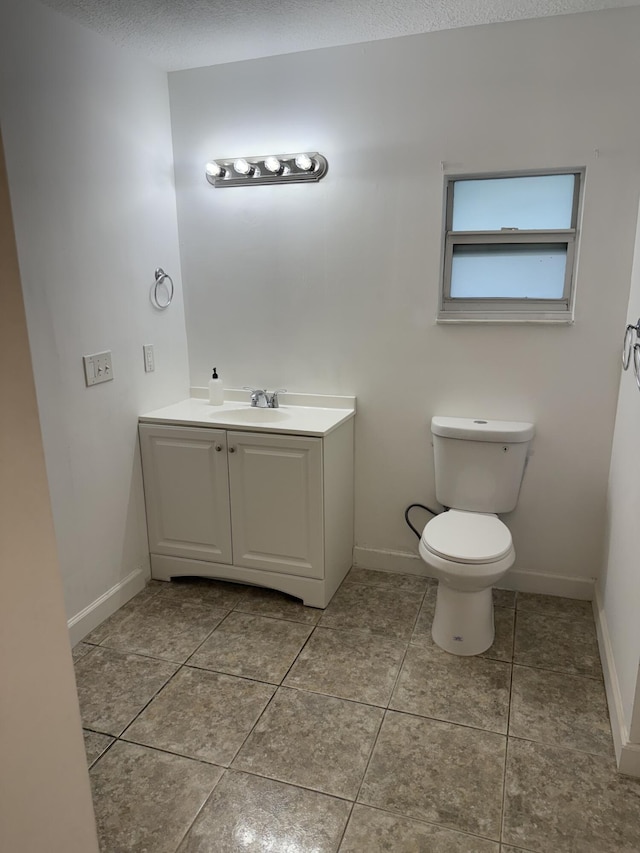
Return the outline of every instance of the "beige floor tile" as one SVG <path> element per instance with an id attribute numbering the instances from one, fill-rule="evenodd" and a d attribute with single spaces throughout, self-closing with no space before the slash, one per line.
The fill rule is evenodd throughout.
<path id="1" fill-rule="evenodd" d="M 499 841 L 506 737 L 494 733 L 396 712 L 387 711 L 358 799 L 359 802 L 416 819 L 421 819 L 493 840 Z"/>
<path id="2" fill-rule="evenodd" d="M 117 736 L 121 733 L 178 669 L 176 664 L 128 654 L 122 654 L 98 646 L 92 653 L 80 659 L 76 664 L 76 680 L 83 725 L 92 730 Z"/>
<path id="3" fill-rule="evenodd" d="M 83 732 L 86 756 L 87 756 L 87 763 L 90 767 L 96 761 L 115 740 L 113 737 L 85 730 Z"/>
<path id="4" fill-rule="evenodd" d="M 183 667 L 165 690 L 161 691 L 123 735 L 124 739 L 224 766 L 229 764 L 253 727 L 274 693 L 275 688 L 270 685 L 188 667 Z"/>
<path id="5" fill-rule="evenodd" d="M 368 704 L 386 706 L 390 697 L 406 647 L 406 642 L 357 631 L 346 631 L 317 627 L 283 682 L 286 685 Z"/>
<path id="6" fill-rule="evenodd" d="M 405 850 L 409 853 L 498 853 L 498 843 L 433 825 L 402 817 L 364 806 L 355 804 L 339 853 L 400 853 Z"/>
<path id="7" fill-rule="evenodd" d="M 557 616 L 571 618 L 584 618 L 593 622 L 593 602 L 556 596 L 527 593 L 520 592 L 517 596 L 517 609 L 542 613 L 551 616 Z"/>
<path id="8" fill-rule="evenodd" d="M 98 626 L 85 637 L 84 641 L 91 644 L 100 644 L 107 635 L 117 630 L 118 626 L 142 605 L 156 595 L 159 591 L 158 582 L 151 581 L 137 594 Z"/>
<path id="9" fill-rule="evenodd" d="M 613 757 L 613 745 L 604 684 L 597 679 L 522 667 L 514 665 L 512 688 L 509 734 L 517 737 Z"/>
<path id="10" fill-rule="evenodd" d="M 396 589 L 408 592 L 423 593 L 434 581 L 428 577 L 375 570 L 357 567 L 353 567 L 347 575 L 344 581 Z"/>
<path id="11" fill-rule="evenodd" d="M 234 769 L 243 770 L 348 799 L 354 799 L 363 776 L 383 714 L 381 709 L 322 695 L 280 687 L 276 695 L 238 754 L 233 764 Z"/>
<path id="12" fill-rule="evenodd" d="M 321 609 L 304 606 L 301 600 L 277 591 L 255 587 L 247 587 L 246 593 L 235 606 L 235 610 L 259 615 L 267 617 L 284 619 L 314 625 L 318 622 L 323 612 Z"/>
<path id="13" fill-rule="evenodd" d="M 95 645 L 91 645 L 83 642 L 81 642 L 72 647 L 72 658 L 74 662 L 78 661 L 92 651 L 95 647 Z"/>
<path id="14" fill-rule="evenodd" d="M 90 772 L 101 853 L 174 853 L 182 839 L 223 772 L 221 768 L 131 744 L 118 742 L 96 763 Z"/>
<path id="15" fill-rule="evenodd" d="M 228 611 L 216 608 L 209 604 L 195 599 L 182 602 L 173 597 L 169 598 L 160 594 L 143 604 L 102 641 L 102 646 L 125 652 L 135 653 L 182 663 L 189 657 L 226 615 Z"/>
<path id="16" fill-rule="evenodd" d="M 501 845 L 500 849 L 500 853 L 535 853 L 529 848 L 521 848 L 523 847 L 516 848 L 509 845 Z"/>
<path id="17" fill-rule="evenodd" d="M 593 620 L 560 618 L 537 612 L 536 611 L 517 611 L 514 650 L 514 663 L 571 674 L 602 678 L 602 672 L 595 628 Z"/>
<path id="18" fill-rule="evenodd" d="M 276 619 L 238 612 L 229 614 L 211 635 L 189 659 L 189 665 L 278 684 L 282 681 L 313 629 L 311 626 L 280 619 Z"/>
<path id="19" fill-rule="evenodd" d="M 617 773 L 614 762 L 608 758 L 511 738 L 509 742 L 507 758 L 505 813 L 503 837 L 505 843 L 538 851 L 561 853 L 635 853 L 640 849 L 640 781 Z"/>
<path id="20" fill-rule="evenodd" d="M 411 593 L 388 588 L 344 582 L 324 612 L 319 624 L 323 627 L 346 629 L 357 629 L 400 639 L 410 639 L 423 598 L 422 593 Z"/>
<path id="21" fill-rule="evenodd" d="M 396 710 L 506 734 L 509 709 L 509 697 L 511 674 L 511 664 L 474 656 L 467 657 L 451 655 L 434 645 L 430 647 L 409 646 L 389 707 Z"/>
<path id="22" fill-rule="evenodd" d="M 179 853 L 233 853 L 244 851 L 283 853 L 299 851 L 303 853 L 335 853 L 350 811 L 350 804 L 344 800 L 241 772 L 226 771 L 179 849 Z"/>
<path id="23" fill-rule="evenodd" d="M 508 608 L 513 610 L 516 606 L 516 592 L 511 590 L 493 588 L 492 593 L 494 607 L 499 607 Z"/>
<path id="24" fill-rule="evenodd" d="M 431 637 L 431 631 L 435 610 L 437 594 L 437 584 L 429 587 L 422 602 L 412 634 L 411 643 L 431 645 L 433 641 Z"/>
<path id="25" fill-rule="evenodd" d="M 494 606 L 494 628 L 495 630 L 494 641 L 491 647 L 480 655 L 481 657 L 508 662 L 512 662 L 513 658 L 515 623 L 516 614 L 514 609 Z"/>
<path id="26" fill-rule="evenodd" d="M 247 592 L 249 587 L 242 585 L 213 579 L 199 578 L 178 577 L 169 582 L 160 582 L 159 592 L 166 599 L 185 603 L 189 602 L 209 605 L 218 609 L 231 610 Z"/>

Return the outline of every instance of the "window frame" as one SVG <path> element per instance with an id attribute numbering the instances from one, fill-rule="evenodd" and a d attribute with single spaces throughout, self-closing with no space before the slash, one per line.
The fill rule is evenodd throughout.
<path id="1" fill-rule="evenodd" d="M 586 167 L 553 169 L 446 175 L 444 185 L 444 221 L 438 323 L 454 322 L 518 322 L 573 323 L 575 294 L 575 275 L 577 267 L 577 249 Z M 456 181 L 562 175 L 575 175 L 570 229 L 553 229 L 482 231 L 452 231 L 454 186 Z M 535 245 L 558 243 L 567 246 L 565 276 L 563 294 L 560 299 L 550 299 L 491 297 L 450 297 L 453 249 L 457 245 L 515 245 L 524 243 Z"/>

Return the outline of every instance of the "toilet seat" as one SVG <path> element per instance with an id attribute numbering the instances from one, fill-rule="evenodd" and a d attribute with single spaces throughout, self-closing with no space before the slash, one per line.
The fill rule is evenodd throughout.
<path id="1" fill-rule="evenodd" d="M 445 560 L 470 565 L 477 565 L 497 562 L 507 556 L 512 549 L 512 538 L 509 529 L 493 514 L 478 513 L 459 510 L 451 510 L 435 517 L 425 526 L 420 542 L 427 551 Z"/>

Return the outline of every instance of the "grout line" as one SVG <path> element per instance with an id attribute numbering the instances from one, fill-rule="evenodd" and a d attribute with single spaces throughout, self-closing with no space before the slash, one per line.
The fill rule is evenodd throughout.
<path id="1" fill-rule="evenodd" d="M 272 613 L 264 613 L 254 610 L 246 610 L 236 605 L 231 612 L 258 617 L 274 619 L 280 621 L 290 622 L 296 624 L 313 627 L 317 627 L 320 618 L 315 622 L 311 622 L 308 620 L 303 620 L 295 619 L 291 617 L 282 615 L 275 615 Z M 311 608 L 315 610 L 318 608 Z"/>
<path id="2" fill-rule="evenodd" d="M 293 685 L 281 684 L 277 688 L 318 696 L 322 696 L 326 698 L 348 703 L 354 704 L 373 709 L 387 711 L 387 705 L 379 705 L 364 701 L 322 692 L 305 687 L 301 687 Z"/>
<path id="3" fill-rule="evenodd" d="M 356 804 L 355 801 L 350 803 L 350 808 L 344 826 L 336 845 L 335 850 L 339 852 L 342 845 L 350 822 Z"/>
<path id="4" fill-rule="evenodd" d="M 569 746 L 555 742 L 541 741 L 519 736 L 510 735 L 509 740 L 525 742 L 552 749 L 563 750 L 580 755 L 587 755 L 595 758 L 599 758 L 609 760 L 612 756 L 602 753 L 596 753 Z"/>
<path id="5" fill-rule="evenodd" d="M 298 789 L 345 802 L 354 805 L 355 801 L 346 796 L 330 792 L 299 783 L 280 778 L 276 776 L 271 776 L 254 769 L 249 770 L 241 767 L 236 767 L 230 766 L 224 770 L 230 773 L 244 774 L 255 777 L 259 779 L 265 779 L 279 784 Z M 278 849 L 277 853 L 281 853 Z"/>
<path id="6" fill-rule="evenodd" d="M 229 609 L 220 620 L 201 642 L 200 642 L 186 658 L 182 665 L 187 666 L 190 660 L 210 638 L 215 632 L 227 619 L 233 611 Z"/>
<path id="7" fill-rule="evenodd" d="M 604 681 L 603 676 L 599 675 L 589 675 L 585 673 L 571 672 L 567 670 L 553 669 L 548 666 L 547 667 L 529 663 L 524 663 L 514 660 L 513 665 L 523 668 L 532 669 L 539 671 L 566 677 L 573 677 L 602 682 Z"/>
<path id="8" fill-rule="evenodd" d="M 271 706 L 280 688 L 279 686 L 275 686 L 276 688 L 260 713 L 257 717 L 254 723 L 250 728 L 234 754 L 233 757 L 229 763 L 229 769 L 231 767 L 241 751 L 256 728 L 265 715 L 267 711 Z"/>
<path id="9" fill-rule="evenodd" d="M 392 713 L 415 718 L 419 720 L 425 720 L 465 729 L 473 731 L 482 732 L 502 738 L 507 738 L 506 732 L 499 732 L 491 729 L 483 728 L 466 723 L 461 723 L 450 720 L 438 718 L 404 710 L 388 707 L 385 711 Z"/>
<path id="10" fill-rule="evenodd" d="M 125 726 L 124 728 L 117 737 L 121 738 L 132 725 L 149 706 L 164 688 L 168 686 L 171 682 L 182 669 L 184 665 L 180 665 L 172 675 L 168 678 L 145 704 Z"/>
<path id="11" fill-rule="evenodd" d="M 191 831 L 200 815 L 211 799 L 218 786 L 224 777 L 228 769 L 225 768 L 219 778 L 215 783 L 211 791 L 197 811 L 191 823 L 190 823 L 175 849 L 175 853 L 180 850 L 183 843 Z"/>
<path id="12" fill-rule="evenodd" d="M 428 820 L 421 817 L 410 816 L 404 813 L 380 806 L 356 801 L 352 805 L 358 805 L 363 808 L 377 811 L 395 818 L 450 831 L 454 834 L 458 834 L 469 839 L 478 839 L 484 841 L 489 841 L 500 846 L 500 842 L 495 839 L 452 826 L 453 825 Z M 394 853 L 400 853 L 400 851 L 394 851 Z"/>
<path id="13" fill-rule="evenodd" d="M 284 682 L 302 653 L 309 643 L 312 637 L 315 633 L 318 626 L 316 624 L 312 629 L 294 658 L 280 682 L 278 686 L 289 686 L 284 684 Z"/>
<path id="14" fill-rule="evenodd" d="M 500 831 L 500 843 L 502 843 L 505 829 L 506 806 L 507 786 L 507 765 L 509 741 L 509 733 L 511 713 L 511 709 L 513 692 L 513 673 L 514 665 L 511 663 L 510 671 L 509 694 L 508 708 L 506 726 L 506 734 L 502 786 L 501 808 Z M 514 627 L 513 643 L 515 644 L 515 625 Z"/>
<path id="15" fill-rule="evenodd" d="M 252 676 L 241 675 L 223 670 L 209 667 L 193 663 L 186 662 L 183 666 L 185 668 L 222 676 L 233 679 L 236 679 L 275 688 L 281 686 L 281 682 L 272 681 L 268 681 L 263 678 L 259 678 Z"/>
<path id="16" fill-rule="evenodd" d="M 110 751 L 114 744 L 118 742 L 118 738 L 114 737 L 112 741 L 100 755 L 92 762 L 88 766 L 88 771 L 94 768 L 101 759 Z"/>
<path id="17" fill-rule="evenodd" d="M 183 758 L 192 761 L 200 763 L 209 766 L 214 766 L 224 770 L 228 769 L 228 765 L 217 763 L 211 760 L 168 749 L 160 746 L 154 745 L 130 738 L 124 737 L 124 733 L 115 739 L 122 743 L 140 746 L 140 747 L 165 754 Z"/>

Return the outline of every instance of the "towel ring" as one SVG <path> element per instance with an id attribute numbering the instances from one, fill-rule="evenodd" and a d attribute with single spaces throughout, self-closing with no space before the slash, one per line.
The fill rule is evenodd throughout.
<path id="1" fill-rule="evenodd" d="M 166 309 L 171 304 L 174 294 L 174 285 L 171 276 L 164 272 L 163 268 L 157 268 L 155 272 L 155 281 L 152 287 L 150 297 L 152 303 L 157 309 L 162 310 Z M 159 286 L 164 285 L 167 292 L 167 297 L 165 301 L 159 300 Z"/>
<path id="2" fill-rule="evenodd" d="M 633 358 L 635 378 L 639 389 L 640 389 L 640 343 L 636 343 L 633 348 Z"/>
<path id="3" fill-rule="evenodd" d="M 628 324 L 626 327 L 623 344 L 622 355 L 622 366 L 625 371 L 628 369 L 631 359 L 633 347 L 633 332 L 638 330 L 638 326 Z"/>

